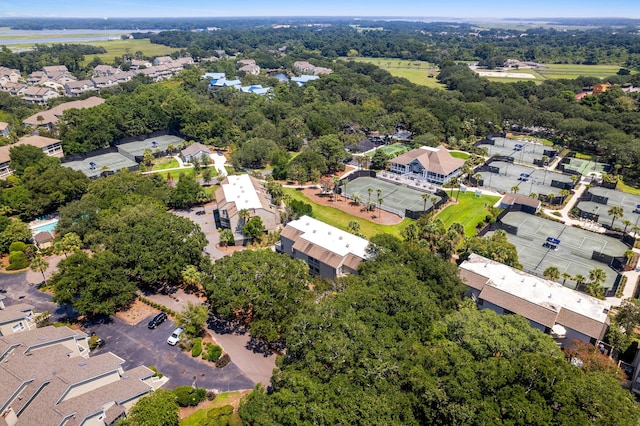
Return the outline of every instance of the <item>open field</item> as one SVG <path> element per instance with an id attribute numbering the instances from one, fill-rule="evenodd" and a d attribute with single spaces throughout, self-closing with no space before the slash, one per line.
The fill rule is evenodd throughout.
<path id="1" fill-rule="evenodd" d="M 421 61 L 416 61 L 404 60 L 393 58 L 373 58 L 358 57 L 354 58 L 341 58 L 344 60 L 353 60 L 353 61 L 370 63 L 388 71 L 394 76 L 404 78 L 416 84 L 434 88 L 444 88 L 445 86 L 439 83 L 436 78 L 439 71 L 436 65 Z"/>
<path id="2" fill-rule="evenodd" d="M 622 192 L 634 195 L 640 195 L 640 189 L 626 184 L 621 180 L 619 180 L 616 189 Z"/>
<path id="3" fill-rule="evenodd" d="M 94 41 L 83 43 L 103 47 L 108 51 L 104 54 L 90 55 L 85 55 L 85 63 L 90 62 L 95 57 L 99 57 L 104 63 L 112 63 L 115 56 L 122 56 L 126 54 L 134 54 L 140 50 L 145 56 L 150 56 L 150 57 L 167 55 L 177 49 L 158 44 L 151 44 L 149 39 L 142 39 L 136 40 L 132 39 L 129 40 Z"/>
<path id="4" fill-rule="evenodd" d="M 489 212 L 486 208 L 493 206 L 501 197 L 484 195 L 476 196 L 474 190 L 459 194 L 458 203 L 448 206 L 435 217 L 442 220 L 446 228 L 450 227 L 455 221 L 463 225 L 466 236 L 474 236 L 476 233 L 476 225 L 484 219 Z M 458 189 L 447 190 L 448 195 L 455 200 Z"/>
<path id="5" fill-rule="evenodd" d="M 605 78 L 616 74 L 621 66 L 613 65 L 587 65 L 565 64 L 545 64 L 547 68 L 531 69 L 526 68 L 520 69 L 511 69 L 507 72 L 478 70 L 479 73 L 491 72 L 491 76 L 487 77 L 490 81 L 508 82 L 523 81 L 532 81 L 539 82 L 548 79 L 573 79 L 582 76 L 589 76 L 601 78 Z M 522 73 L 522 78 L 517 77 Z M 531 80 L 531 75 L 535 78 Z"/>
<path id="6" fill-rule="evenodd" d="M 381 233 L 388 233 L 400 237 L 402 230 L 410 223 L 414 221 L 405 217 L 398 225 L 380 225 L 358 217 L 348 214 L 343 211 L 333 207 L 319 205 L 303 194 L 294 188 L 284 188 L 286 194 L 292 199 L 302 201 L 311 205 L 313 210 L 313 217 L 319 220 L 346 231 L 350 221 L 357 221 L 361 224 L 360 232 L 368 238 Z"/>
<path id="7" fill-rule="evenodd" d="M 247 391 L 239 391 L 235 392 L 229 392 L 218 394 L 213 401 L 206 401 L 197 406 L 197 410 L 184 419 L 180 420 L 180 426 L 197 426 L 205 424 L 207 420 L 207 414 L 210 409 L 220 407 L 227 405 L 232 405 L 237 410 L 242 397 L 247 394 Z M 236 424 L 242 424 L 236 412 L 233 417 Z"/>
<path id="8" fill-rule="evenodd" d="M 375 150 L 369 152 L 365 154 L 366 157 L 371 158 L 375 155 L 375 151 L 379 150 L 391 158 L 395 157 L 401 154 L 410 150 L 409 146 L 405 144 L 399 142 L 389 145 L 383 145 L 379 147 Z"/>
<path id="9" fill-rule="evenodd" d="M 449 151 L 450 155 L 455 158 L 464 159 L 464 160 L 468 159 L 471 155 L 465 152 L 455 151 Z"/>

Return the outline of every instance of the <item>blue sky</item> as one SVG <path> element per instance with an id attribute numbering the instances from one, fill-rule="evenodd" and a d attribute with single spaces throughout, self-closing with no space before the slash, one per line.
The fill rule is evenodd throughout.
<path id="1" fill-rule="evenodd" d="M 499 18 L 516 17 L 520 18 L 549 17 L 615 17 L 640 18 L 640 2 L 636 0 L 613 0 L 606 2 L 590 0 L 463 0 L 439 1 L 431 0 L 322 0 L 318 1 L 290 0 L 223 0 L 219 1 L 195 0 L 97 0 L 92 1 L 66 0 L 48 0 L 12 1 L 0 0 L 0 16 L 100 17 L 176 17 L 284 16 L 363 16 L 487 18 Z"/>

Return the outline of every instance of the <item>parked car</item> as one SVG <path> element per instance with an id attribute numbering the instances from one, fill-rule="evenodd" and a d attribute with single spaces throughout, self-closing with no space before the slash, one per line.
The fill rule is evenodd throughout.
<path id="1" fill-rule="evenodd" d="M 204 215 L 207 213 L 203 210 L 199 211 L 198 212 L 197 210 L 196 215 L 201 216 L 199 215 Z"/>
<path id="2" fill-rule="evenodd" d="M 164 322 L 167 318 L 167 315 L 163 312 L 158 314 L 148 323 L 148 328 L 150 329 L 154 329 L 159 325 Z"/>
<path id="3" fill-rule="evenodd" d="M 170 345 L 175 346 L 178 342 L 180 338 L 180 335 L 184 332 L 183 328 L 178 328 L 174 330 L 174 331 L 167 340 L 167 343 Z"/>

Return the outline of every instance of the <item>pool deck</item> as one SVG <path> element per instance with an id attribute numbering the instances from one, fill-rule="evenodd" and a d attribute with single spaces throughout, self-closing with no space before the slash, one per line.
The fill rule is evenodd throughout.
<path id="1" fill-rule="evenodd" d="M 33 231 L 37 230 L 35 229 L 37 228 L 48 225 L 52 223 L 57 223 L 59 220 L 58 216 L 54 218 L 45 220 L 36 220 L 29 223 L 29 228 Z"/>

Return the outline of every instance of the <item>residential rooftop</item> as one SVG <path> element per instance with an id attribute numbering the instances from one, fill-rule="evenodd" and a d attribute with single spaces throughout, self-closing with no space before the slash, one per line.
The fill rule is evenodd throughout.
<path id="1" fill-rule="evenodd" d="M 489 279 L 487 284 L 516 297 L 556 312 L 564 308 L 601 323 L 606 322 L 608 312 L 611 306 L 609 302 L 595 298 L 586 294 L 565 287 L 558 283 L 544 279 L 472 253 L 469 259 L 462 263 L 459 267 L 463 270 L 469 271 Z"/>
<path id="2" fill-rule="evenodd" d="M 224 193 L 224 197 L 227 202 L 234 202 L 238 210 L 247 209 L 259 209 L 263 207 L 258 194 L 248 174 L 243 174 L 241 175 L 232 175 L 227 177 L 228 183 L 221 185 Z"/>
<path id="3" fill-rule="evenodd" d="M 343 257 L 352 254 L 364 259 L 368 257 L 366 251 L 369 241 L 308 216 L 303 216 L 298 219 L 286 225 L 303 233 L 298 237 L 326 250 Z"/>

